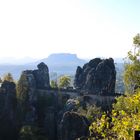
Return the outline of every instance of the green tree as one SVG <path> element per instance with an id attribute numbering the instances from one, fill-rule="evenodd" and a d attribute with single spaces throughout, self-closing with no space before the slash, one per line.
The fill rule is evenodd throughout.
<path id="1" fill-rule="evenodd" d="M 51 84 L 50 84 L 52 88 L 57 88 L 58 86 L 56 81 L 52 80 L 51 79 Z"/>
<path id="2" fill-rule="evenodd" d="M 20 104 L 22 106 L 21 111 L 21 118 L 24 119 L 26 115 L 27 110 L 28 112 L 29 107 L 28 103 L 29 97 L 29 85 L 27 77 L 25 74 L 21 74 L 19 81 L 18 80 L 16 88 L 17 92 L 17 97 Z"/>
<path id="3" fill-rule="evenodd" d="M 134 139 L 134 131 L 140 129 L 140 120 L 138 119 L 140 116 L 140 93 L 139 91 L 134 94 L 127 94 L 126 96 L 122 96 L 118 98 L 117 99 L 117 103 L 113 105 L 114 110 L 112 112 L 112 125 L 113 123 L 112 131 L 115 132 L 115 133 L 119 140 L 120 139 Z"/>
<path id="4" fill-rule="evenodd" d="M 134 139 L 134 131 L 140 129 L 140 118 L 139 120 L 140 114 L 140 91 L 138 91 L 133 94 L 128 94 L 124 96 L 119 96 L 121 97 L 116 98 L 117 103 L 113 104 L 113 109 L 109 114 L 105 113 L 100 117 L 95 120 L 90 126 L 89 128 L 91 136 L 94 137 L 90 140 L 100 139 L 109 140 L 130 140 Z"/>
<path id="5" fill-rule="evenodd" d="M 59 83 L 58 87 L 61 88 L 66 88 L 70 86 L 71 79 L 70 78 L 70 77 L 65 75 L 65 76 L 60 77 L 59 79 Z"/>
<path id="6" fill-rule="evenodd" d="M 27 97 L 26 96 L 28 93 L 29 89 L 28 80 L 25 74 L 22 74 L 18 82 L 17 83 L 17 95 L 21 100 L 25 100 L 23 99 Z"/>
<path id="7" fill-rule="evenodd" d="M 13 77 L 11 73 L 8 73 L 3 76 L 3 81 L 5 81 L 14 82 L 14 81 Z"/>
<path id="8" fill-rule="evenodd" d="M 140 85 L 140 34 L 138 34 L 133 38 L 133 42 L 134 46 L 132 51 L 129 51 L 126 59 L 125 70 L 124 75 L 124 79 L 125 85 L 127 92 L 132 93 L 134 93 L 135 89 L 139 87 Z"/>
<path id="9" fill-rule="evenodd" d="M 48 140 L 46 136 L 44 135 L 43 134 L 42 129 L 36 126 L 25 125 L 23 126 L 22 127 L 20 131 L 19 138 L 19 140 Z"/>
<path id="10" fill-rule="evenodd" d="M 92 122 L 97 118 L 99 117 L 97 116 L 100 116 L 102 112 L 100 107 L 98 107 L 94 104 L 92 105 L 86 105 L 86 107 L 79 107 L 77 111 L 78 113 L 84 116 L 86 116 L 87 119 L 91 122 Z"/>

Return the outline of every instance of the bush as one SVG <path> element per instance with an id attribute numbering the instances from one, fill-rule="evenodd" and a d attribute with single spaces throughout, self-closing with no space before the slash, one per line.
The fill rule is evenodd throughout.
<path id="1" fill-rule="evenodd" d="M 108 139 L 129 140 L 133 139 L 134 133 L 135 130 L 139 130 L 140 128 L 140 92 L 138 92 L 134 94 L 129 94 L 125 96 L 118 97 L 116 100 L 117 100 L 117 103 L 113 105 L 113 109 L 111 113 L 110 114 L 104 113 L 101 118 L 99 118 L 91 124 L 90 128 L 89 126 L 90 133 L 93 138 L 102 139 Z"/>
<path id="2" fill-rule="evenodd" d="M 84 107 L 79 107 L 77 112 L 82 115 L 84 116 L 91 122 L 95 120 L 97 118 L 102 114 L 101 109 L 102 108 L 100 108 L 95 105 L 87 105 L 87 106 L 83 108 Z"/>
<path id="3" fill-rule="evenodd" d="M 47 140 L 46 136 L 43 135 L 41 129 L 35 126 L 25 125 L 27 126 L 24 126 L 22 127 L 20 132 L 20 136 L 19 140 Z"/>

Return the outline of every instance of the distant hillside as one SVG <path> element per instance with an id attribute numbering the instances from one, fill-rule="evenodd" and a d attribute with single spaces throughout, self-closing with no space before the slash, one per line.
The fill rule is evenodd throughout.
<path id="1" fill-rule="evenodd" d="M 82 59 L 78 58 L 76 54 L 64 53 L 60 53 L 56 54 L 52 54 L 47 58 L 45 58 L 41 60 L 37 61 L 37 63 L 39 62 L 43 62 L 50 66 L 55 66 L 53 65 L 58 66 L 68 66 L 72 65 L 73 66 L 84 65 L 82 64 L 86 63 L 86 61 Z"/>
<path id="2" fill-rule="evenodd" d="M 0 57 L 0 65 L 24 65 L 30 63 L 36 62 L 38 59 L 29 57 L 20 58 L 8 57 Z"/>
<path id="3" fill-rule="evenodd" d="M 58 77 L 63 74 L 66 74 L 74 76 L 76 71 L 77 66 L 83 66 L 89 60 L 86 60 L 78 58 L 76 54 L 64 53 L 60 53 L 56 54 L 52 54 L 48 57 L 37 61 L 35 62 L 24 64 L 22 62 L 20 66 L 17 62 L 16 65 L 8 64 L 2 63 L 4 64 L 0 64 L 0 76 L 1 76 L 6 73 L 11 72 L 14 78 L 14 79 L 18 79 L 22 71 L 25 70 L 35 69 L 40 62 L 43 62 L 47 64 L 49 68 L 50 76 L 52 78 L 57 76 Z M 118 71 L 122 72 L 123 66 L 123 64 L 118 62 L 122 62 L 121 59 L 115 59 L 116 64 L 117 62 L 116 67 L 117 71 Z M 28 60 L 24 62 L 29 62 Z"/>
<path id="4" fill-rule="evenodd" d="M 31 68 L 31 70 L 36 68 L 36 66 L 32 65 L 10 65 L 6 64 L 4 65 L 0 65 L 0 76 L 4 76 L 3 75 L 10 72 L 13 76 L 16 81 L 20 76 L 22 74 L 20 73 L 24 70 L 28 70 L 26 69 L 30 70 Z"/>
<path id="5" fill-rule="evenodd" d="M 41 62 L 43 62 L 47 64 L 49 68 L 50 72 L 55 72 L 59 75 L 63 74 L 67 74 L 71 75 L 75 74 L 75 73 L 77 66 L 82 66 L 88 61 L 78 58 L 76 54 L 64 53 L 60 53 L 56 54 L 52 54 L 46 58 L 43 59 L 38 61 L 35 63 L 32 64 L 36 65 Z"/>
<path id="6" fill-rule="evenodd" d="M 21 65 L 4 64 L 0 65 L 0 76 L 1 76 L 6 73 L 11 72 L 14 77 L 14 79 L 18 79 L 20 75 L 23 70 L 31 69 L 35 69 L 38 63 L 43 62 L 47 64 L 49 68 L 49 72 L 51 73 L 53 72 L 57 73 L 57 77 L 58 76 L 62 74 L 65 74 L 74 75 L 76 70 L 77 66 L 81 66 L 86 63 L 86 61 L 82 59 L 79 59 L 76 54 L 62 53 L 58 54 L 53 54 L 48 57 L 38 61 L 32 63 Z"/>

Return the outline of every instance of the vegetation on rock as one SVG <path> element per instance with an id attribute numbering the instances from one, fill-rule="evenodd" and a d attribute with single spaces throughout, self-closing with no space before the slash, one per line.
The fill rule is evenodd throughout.
<path id="1" fill-rule="evenodd" d="M 59 79 L 59 83 L 58 87 L 61 88 L 66 88 L 70 86 L 71 79 L 70 78 L 70 77 L 65 75 L 65 76 L 60 77 Z"/>
<path id="2" fill-rule="evenodd" d="M 139 121 L 140 113 L 140 91 L 132 95 L 128 94 L 126 96 L 122 96 L 117 98 L 117 103 L 115 104 L 113 104 L 113 110 L 109 113 L 104 113 L 102 116 L 92 123 L 90 127 L 89 126 L 90 133 L 94 140 L 94 138 L 99 139 L 107 139 L 126 140 L 133 139 L 134 137 L 134 131 L 140 129 L 140 119 Z"/>
<path id="3" fill-rule="evenodd" d="M 3 76 L 3 81 L 5 81 L 14 82 L 14 81 L 13 77 L 11 73 L 8 73 Z"/>

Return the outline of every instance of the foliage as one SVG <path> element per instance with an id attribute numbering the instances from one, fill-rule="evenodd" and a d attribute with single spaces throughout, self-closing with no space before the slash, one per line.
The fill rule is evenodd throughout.
<path id="1" fill-rule="evenodd" d="M 17 84 L 17 97 L 22 100 L 24 100 L 28 97 L 27 96 L 29 89 L 28 80 L 26 76 L 27 75 L 22 74 Z"/>
<path id="2" fill-rule="evenodd" d="M 50 84 L 52 88 L 57 88 L 58 86 L 56 81 L 52 80 L 51 79 L 51 84 Z"/>
<path id="3" fill-rule="evenodd" d="M 0 77 L 0 83 L 2 83 L 2 79 Z"/>
<path id="4" fill-rule="evenodd" d="M 66 88 L 70 86 L 71 79 L 70 78 L 70 77 L 65 75 L 65 76 L 60 77 L 59 79 L 59 83 L 58 87 L 61 88 Z"/>
<path id="5" fill-rule="evenodd" d="M 106 139 L 106 140 L 115 138 L 115 136 L 113 132 L 111 131 L 112 125 L 110 122 L 111 120 L 105 112 L 101 117 L 102 118 L 99 118 L 91 124 L 89 128 L 91 137 L 93 137 L 93 139 L 91 140 L 94 140 L 94 138 L 97 139 Z"/>
<path id="6" fill-rule="evenodd" d="M 102 112 L 101 113 L 101 108 L 96 106 L 97 105 L 88 105 L 85 107 L 79 107 L 77 112 L 82 115 L 85 116 L 91 123 L 93 121 L 100 116 Z"/>
<path id="7" fill-rule="evenodd" d="M 13 77 L 11 73 L 8 73 L 3 76 L 3 81 L 5 81 L 14 82 L 14 81 Z"/>
<path id="8" fill-rule="evenodd" d="M 46 136 L 42 135 L 41 130 L 40 128 L 33 126 L 27 125 L 22 127 L 20 132 L 20 136 L 19 140 L 47 140 Z"/>
<path id="9" fill-rule="evenodd" d="M 20 105 L 21 107 L 22 105 L 21 110 L 21 118 L 24 119 L 26 119 L 23 117 L 25 117 L 27 110 L 28 112 L 29 107 L 28 102 L 29 96 L 28 91 L 29 93 L 29 88 L 28 81 L 26 75 L 22 74 L 18 82 L 17 83 L 16 89 L 17 93 L 16 91 L 17 95 L 18 101 Z"/>
<path id="10" fill-rule="evenodd" d="M 90 129 L 91 136 L 94 138 L 101 139 L 107 139 L 128 140 L 132 140 L 134 135 L 134 130 L 139 130 L 140 128 L 140 92 L 138 92 L 134 94 L 127 94 L 126 96 L 122 96 L 117 98 L 117 103 L 113 105 L 113 109 L 114 108 L 111 113 L 104 113 L 101 118 L 99 118 L 91 124 Z"/>
<path id="11" fill-rule="evenodd" d="M 140 34 L 138 34 L 133 38 L 133 42 L 134 46 L 133 51 L 129 51 L 127 57 L 127 61 L 125 65 L 124 80 L 127 91 L 129 91 L 129 93 L 133 93 L 134 92 L 136 88 L 140 86 L 140 59 L 139 61 L 140 55 Z"/>
<path id="12" fill-rule="evenodd" d="M 139 121 L 140 113 L 140 92 L 139 92 L 132 95 L 126 95 L 126 97 L 120 97 L 117 99 L 117 103 L 112 106 L 114 106 L 114 110 L 112 112 L 112 122 L 114 125 L 113 129 L 111 130 L 115 132 L 119 139 L 133 139 L 134 130 L 139 130 L 140 128 L 140 119 Z M 122 105 L 123 103 L 123 107 Z"/>
<path id="13" fill-rule="evenodd" d="M 117 103 L 113 105 L 114 110 L 118 111 L 118 112 L 123 110 L 125 112 L 130 115 L 133 114 L 138 113 L 136 112 L 140 112 L 140 92 L 139 92 L 137 93 L 136 93 L 132 95 L 130 94 L 126 94 L 125 96 L 121 96 L 116 99 Z"/>

